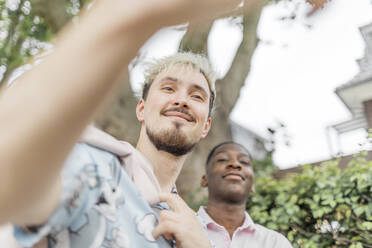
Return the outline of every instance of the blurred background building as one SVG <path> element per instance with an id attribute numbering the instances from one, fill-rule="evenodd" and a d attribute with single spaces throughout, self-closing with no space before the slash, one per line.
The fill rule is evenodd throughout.
<path id="1" fill-rule="evenodd" d="M 363 129 L 367 131 L 372 129 L 372 22 L 370 24 L 360 27 L 360 31 L 365 43 L 365 52 L 363 57 L 357 61 L 360 71 L 349 81 L 336 88 L 335 92 L 340 99 L 345 105 L 352 115 L 351 119 L 329 126 L 328 133 L 332 128 L 336 131 L 338 140 L 343 134 L 359 129 Z M 352 159 L 353 155 L 343 156 L 340 150 L 340 147 L 336 148 L 332 147 L 331 148 L 336 156 L 341 157 L 339 164 L 340 168 L 345 168 L 350 160 Z M 276 178 L 281 178 L 288 174 L 298 173 L 302 171 L 302 166 L 281 170 L 275 173 Z M 367 154 L 367 160 L 372 160 L 372 152 L 370 149 Z M 316 166 L 320 165 L 323 161 L 311 163 Z M 332 146 L 331 142 L 328 143 Z"/>
<path id="2" fill-rule="evenodd" d="M 352 119 L 342 122 L 332 126 L 340 135 L 347 132 L 360 128 L 367 129 L 372 128 L 372 23 L 360 28 L 361 33 L 365 43 L 365 53 L 363 58 L 357 60 L 360 70 L 360 72 L 352 79 L 348 82 L 336 88 L 335 92 L 352 114 Z"/>

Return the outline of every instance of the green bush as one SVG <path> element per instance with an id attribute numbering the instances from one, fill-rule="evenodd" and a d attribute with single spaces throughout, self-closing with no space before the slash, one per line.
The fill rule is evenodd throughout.
<path id="1" fill-rule="evenodd" d="M 295 247 L 313 248 L 346 247 L 355 248 L 372 247 L 372 162 L 365 161 L 363 153 L 353 158 L 345 170 L 341 171 L 338 167 L 338 160 L 328 161 L 317 167 L 305 166 L 302 173 L 294 175 L 278 180 L 274 179 L 269 173 L 258 173 L 255 180 L 256 188 L 256 194 L 251 195 L 247 202 L 247 210 L 255 222 L 267 227 L 278 231 L 285 235 Z M 272 172 L 271 168 L 267 165 L 270 161 L 265 160 L 264 172 Z"/>

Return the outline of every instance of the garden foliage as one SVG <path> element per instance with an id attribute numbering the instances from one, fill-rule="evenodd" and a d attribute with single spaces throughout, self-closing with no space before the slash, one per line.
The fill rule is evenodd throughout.
<path id="1" fill-rule="evenodd" d="M 295 247 L 313 248 L 346 247 L 355 248 L 372 247 L 372 161 L 366 161 L 363 153 L 355 157 L 342 172 L 338 166 L 338 160 L 326 161 L 320 166 L 304 166 L 302 173 L 294 175 L 278 180 L 271 177 L 272 167 L 266 165 L 265 170 L 256 175 L 256 193 L 251 195 L 247 202 L 247 210 L 255 222 L 280 232 L 286 236 Z"/>

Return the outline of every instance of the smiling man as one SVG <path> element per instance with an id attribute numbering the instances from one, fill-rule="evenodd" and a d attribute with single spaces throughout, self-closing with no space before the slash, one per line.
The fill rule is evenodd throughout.
<path id="1" fill-rule="evenodd" d="M 62 189 L 61 199 L 51 204 L 57 207 L 50 213 L 46 212 L 41 219 L 45 221 L 38 225 L 26 228 L 16 227 L 14 236 L 24 247 L 30 247 L 36 244 L 40 247 L 56 248 L 67 243 L 71 248 L 100 247 L 113 247 L 117 248 L 140 247 L 180 247 L 188 248 L 211 246 L 205 231 L 194 213 L 177 194 L 170 194 L 175 192 L 175 183 L 188 154 L 199 140 L 206 137 L 211 126 L 211 113 L 215 96 L 214 79 L 210 64 L 205 56 L 188 53 L 178 53 L 178 54 L 161 59 L 150 65 L 147 71 L 142 96 L 138 103 L 136 110 L 137 117 L 142 126 L 136 149 L 126 142 L 119 141 L 92 126 L 88 127 L 66 161 L 58 187 Z"/>
<path id="2" fill-rule="evenodd" d="M 187 53 L 181 53 L 164 59 L 153 65 L 147 71 L 147 77 L 143 89 L 143 95 L 137 107 L 137 116 L 140 121 L 148 124 L 141 131 L 138 146 L 145 145 L 150 141 L 158 150 L 168 152 L 176 156 L 182 156 L 188 153 L 200 139 L 205 137 L 209 130 L 211 123 L 211 114 L 215 97 L 214 80 L 213 75 L 208 61 L 200 55 L 194 55 Z M 152 102 L 145 107 L 146 101 Z"/>
<path id="3" fill-rule="evenodd" d="M 0 224 L 10 222 L 22 225 L 43 224 L 56 208 L 61 196 L 60 174 L 69 154 L 88 124 L 92 121 L 97 111 L 112 94 L 127 73 L 130 61 L 137 55 L 140 48 L 157 30 L 168 25 L 178 25 L 192 20 L 194 26 L 225 14 L 245 4 L 238 0 L 148 0 L 144 1 L 124 0 L 96 0 L 80 13 L 79 18 L 64 27 L 55 40 L 53 51 L 40 63 L 21 77 L 9 88 L 1 87 L 0 92 L 0 170 Z M 190 124 L 190 128 L 200 126 L 200 119 Z M 159 113 L 152 113 L 155 118 L 160 118 Z M 194 110 L 190 109 L 189 112 L 194 116 Z M 189 138 L 189 132 L 184 134 Z M 91 168 L 86 173 L 92 173 Z"/>
<path id="4" fill-rule="evenodd" d="M 251 157 L 246 149 L 241 145 L 234 142 L 224 142 L 214 147 L 208 156 L 206 164 L 206 175 L 202 176 L 202 187 L 208 187 L 208 205 L 199 209 L 198 214 L 200 221 L 207 226 L 208 237 L 215 243 L 217 248 L 290 248 L 292 247 L 288 240 L 282 235 L 274 231 L 254 223 L 245 209 L 247 196 L 254 191 L 254 172 Z"/>

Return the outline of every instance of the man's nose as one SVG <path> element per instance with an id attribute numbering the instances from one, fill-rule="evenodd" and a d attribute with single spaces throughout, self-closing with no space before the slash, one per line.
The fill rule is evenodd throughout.
<path id="1" fill-rule="evenodd" d="M 176 101 L 175 100 L 174 105 L 185 108 L 188 108 L 188 105 L 186 101 L 182 101 L 178 100 L 180 101 Z"/>
<path id="2" fill-rule="evenodd" d="M 228 168 L 241 170 L 242 168 L 242 167 L 238 161 L 231 161 L 233 162 L 229 163 Z"/>
<path id="3" fill-rule="evenodd" d="M 185 94 L 180 93 L 176 95 L 175 96 L 175 100 L 174 98 L 173 105 L 174 105 L 179 107 L 188 108 L 187 96 L 183 95 Z"/>

